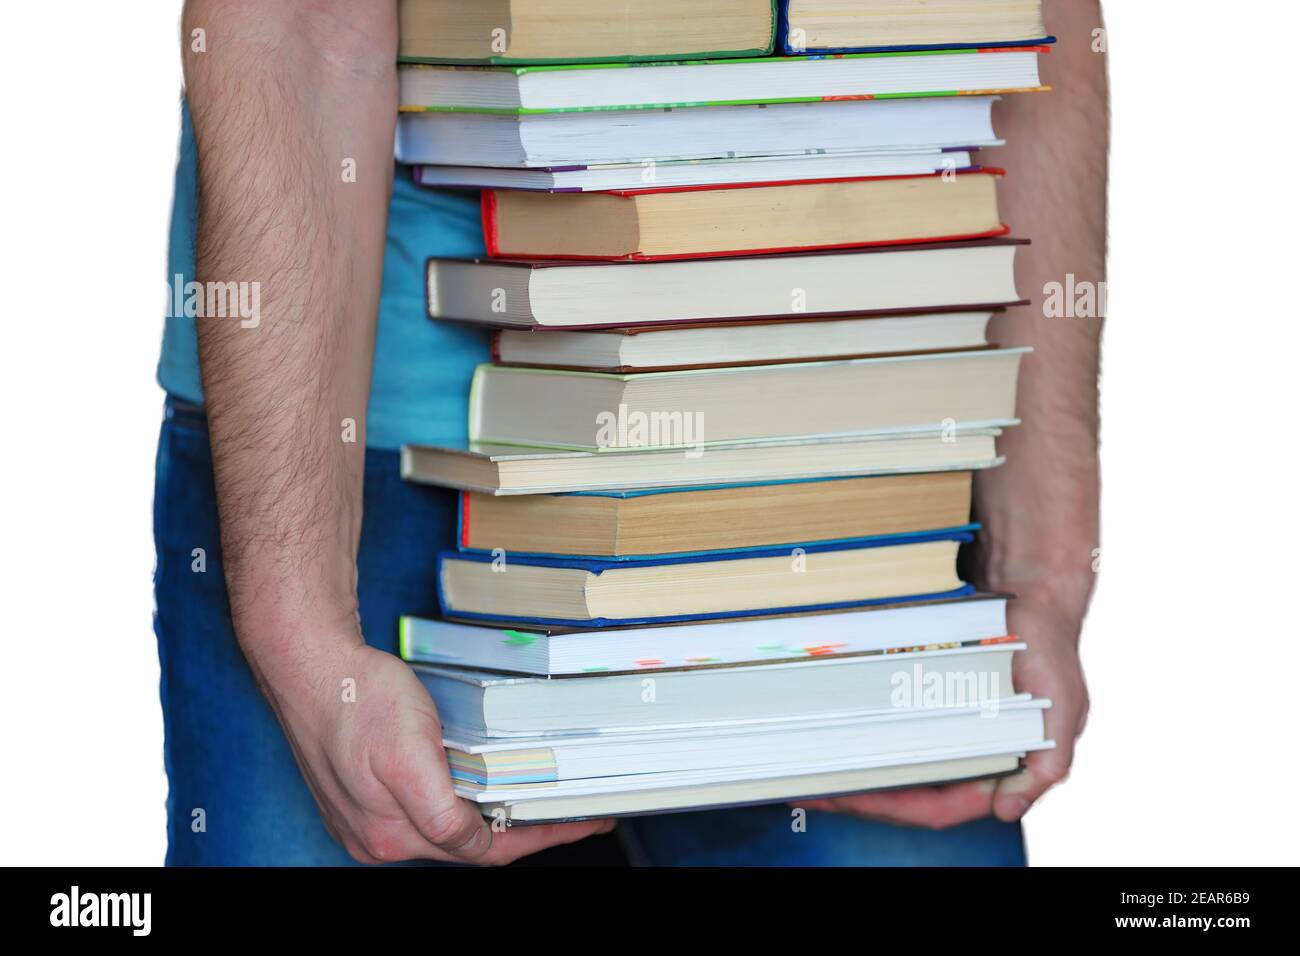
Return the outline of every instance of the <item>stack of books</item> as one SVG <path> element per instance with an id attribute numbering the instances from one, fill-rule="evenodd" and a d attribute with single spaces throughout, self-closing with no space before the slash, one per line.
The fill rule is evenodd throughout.
<path id="1" fill-rule="evenodd" d="M 468 448 L 403 448 L 404 478 L 460 490 L 458 549 L 438 556 L 440 620 L 403 619 L 400 646 L 437 701 L 456 792 L 507 822 L 530 822 L 786 800 L 1008 774 L 1028 751 L 1044 748 L 1042 701 L 1014 691 L 1005 595 L 978 594 L 957 575 L 958 550 L 979 528 L 970 522 L 973 472 L 1000 464 L 995 438 L 1015 421 L 1016 374 L 1025 349 L 990 344 L 985 333 L 993 312 L 1022 303 L 1012 275 L 1018 247 L 997 212 L 1001 171 L 978 165 L 978 148 L 997 144 L 990 109 L 997 94 L 1040 89 L 1037 57 L 1049 49 L 1037 0 L 984 4 L 882 0 L 730 0 L 718 4 L 405 0 L 402 15 L 398 158 L 428 187 L 479 189 L 488 260 L 427 263 L 430 318 L 493 328 L 493 358 L 472 380 Z"/>

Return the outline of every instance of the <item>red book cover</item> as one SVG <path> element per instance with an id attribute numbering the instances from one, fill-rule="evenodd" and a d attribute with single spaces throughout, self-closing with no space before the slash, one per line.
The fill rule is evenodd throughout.
<path id="1" fill-rule="evenodd" d="M 947 235 L 898 238 L 881 241 L 734 249 L 718 251 L 657 255 L 649 255 L 637 252 L 628 255 L 608 256 L 565 254 L 504 254 L 500 251 L 497 190 L 485 189 L 481 191 L 481 219 L 485 245 L 489 258 L 510 260 L 534 260 L 538 259 L 584 261 L 661 261 L 775 254 L 812 251 L 897 246 L 982 239 L 1007 235 L 1011 228 L 1006 224 L 981 232 Z M 1000 167 L 977 167 L 947 172 L 870 177 L 825 178 L 772 182 L 760 182 L 719 185 L 695 185 L 583 193 L 583 196 L 604 195 L 632 199 L 638 196 L 657 194 L 726 191 L 771 187 L 796 188 L 828 183 L 931 179 L 954 176 L 985 175 L 1000 178 L 1006 174 Z"/>

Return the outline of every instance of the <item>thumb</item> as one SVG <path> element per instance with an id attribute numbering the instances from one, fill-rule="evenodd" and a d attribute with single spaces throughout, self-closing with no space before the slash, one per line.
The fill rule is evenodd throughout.
<path id="1" fill-rule="evenodd" d="M 476 861 L 490 850 L 493 842 L 490 828 L 473 803 L 455 795 L 438 725 L 433 722 L 403 736 L 403 744 L 395 749 L 397 757 L 383 768 L 376 768 L 376 774 L 421 836 L 442 851 L 464 862 Z"/>

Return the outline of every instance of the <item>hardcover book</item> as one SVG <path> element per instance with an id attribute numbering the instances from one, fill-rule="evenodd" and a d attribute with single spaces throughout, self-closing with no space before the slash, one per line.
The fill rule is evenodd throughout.
<path id="1" fill-rule="evenodd" d="M 444 616 L 529 623 L 599 626 L 653 622 L 686 621 L 809 610 L 864 607 L 877 604 L 960 596 L 975 592 L 956 575 L 957 546 L 974 538 L 967 532 L 942 532 L 893 538 L 704 556 L 689 556 L 630 562 L 546 558 L 447 551 L 438 555 L 438 598 Z"/>
<path id="2" fill-rule="evenodd" d="M 636 448 L 677 448 L 680 454 L 707 457 L 715 446 L 744 441 L 915 432 L 931 429 L 952 434 L 962 428 L 1000 427 L 1013 422 L 1019 362 L 1028 349 L 1018 348 L 823 362 L 614 375 L 483 364 L 477 367 L 471 387 L 469 434 L 471 441 L 597 451 Z"/>
<path id="3" fill-rule="evenodd" d="M 1013 276 L 1015 252 L 1024 240 L 997 238 L 959 242 L 802 253 L 645 262 L 524 261 L 429 259 L 427 270 L 427 303 L 430 316 L 502 327 L 610 328 L 742 318 L 787 319 L 817 316 L 967 311 L 1022 303 Z"/>
<path id="4" fill-rule="evenodd" d="M 880 51 L 914 51 L 990 47 L 1032 46 L 1056 42 L 1046 34 L 1040 0 L 817 0 L 780 0 L 779 44 L 786 54 Z"/>
<path id="5" fill-rule="evenodd" d="M 705 106 L 815 102 L 853 98 L 867 99 L 1007 93 L 1044 90 L 1039 78 L 1038 55 L 1051 51 L 1049 46 L 1030 47 L 678 61 L 635 64 L 581 64 L 523 67 L 404 65 L 399 68 L 399 109 L 406 111 L 458 111 L 518 115 L 541 112 L 681 108 Z"/>
<path id="6" fill-rule="evenodd" d="M 996 184 L 1002 170 L 974 169 L 965 172 L 866 179 L 647 189 L 576 195 L 484 190 L 481 198 L 484 239 L 489 256 L 534 259 L 675 259 L 961 240 L 1006 234 L 998 214 Z"/>
<path id="7" fill-rule="evenodd" d="M 705 6 L 694 0 L 657 0 L 653 4 L 634 0 L 399 0 L 400 62 L 503 64 L 644 61 L 664 59 L 707 58 L 763 55 L 773 50 L 775 21 L 774 0 L 712 0 Z"/>
<path id="8" fill-rule="evenodd" d="M 680 449 L 634 449 L 593 452 L 475 443 L 453 448 L 407 445 L 401 449 L 401 477 L 413 482 L 498 495 L 524 495 L 560 492 L 692 487 L 832 477 L 984 469 L 1001 464 L 995 445 L 1000 429 L 935 428 L 916 433 L 857 436 L 819 436 L 805 439 L 746 442 L 713 447 L 704 456 L 685 456 Z"/>
<path id="9" fill-rule="evenodd" d="M 733 367 L 989 348 L 986 332 L 992 311 L 979 311 L 792 321 L 758 320 L 635 327 L 610 330 L 504 329 L 494 331 L 490 357 L 497 364 L 622 373 L 692 368 Z"/>
<path id="10" fill-rule="evenodd" d="M 790 482 L 705 489 L 671 489 L 504 497 L 465 491 L 460 496 L 458 545 L 461 550 L 557 557 L 586 557 L 622 560 L 797 546 L 943 530 L 970 530 L 971 472 L 943 472 L 930 474 Z"/>

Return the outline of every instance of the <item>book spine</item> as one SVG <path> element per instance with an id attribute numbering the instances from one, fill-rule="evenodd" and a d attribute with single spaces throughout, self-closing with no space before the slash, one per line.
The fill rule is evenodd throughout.
<path id="1" fill-rule="evenodd" d="M 789 0 L 777 0 L 774 47 L 779 48 L 784 55 L 794 55 L 789 39 L 789 13 L 788 8 Z"/>
<path id="2" fill-rule="evenodd" d="M 458 538 L 459 546 L 463 549 L 469 548 L 470 528 L 470 499 L 468 491 L 460 491 L 458 506 L 458 525 L 459 529 Z"/>
<path id="3" fill-rule="evenodd" d="M 468 407 L 467 435 L 470 442 L 479 440 L 481 394 L 483 385 L 483 379 L 490 365 L 483 363 L 476 367 L 471 379 Z"/>
<path id="4" fill-rule="evenodd" d="M 495 257 L 499 254 L 496 192 L 491 189 L 483 189 L 481 193 L 480 205 L 481 213 L 481 221 L 484 243 L 489 257 Z"/>
<path id="5" fill-rule="evenodd" d="M 409 662 L 412 658 L 410 635 L 411 619 L 404 615 L 399 618 L 399 629 L 398 644 L 399 656 L 404 660 Z"/>

